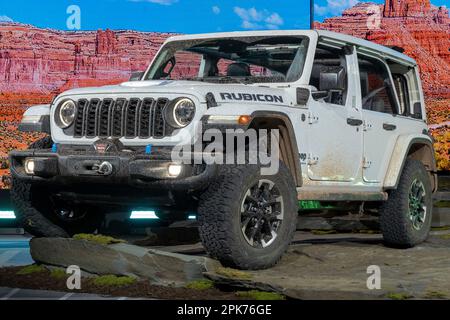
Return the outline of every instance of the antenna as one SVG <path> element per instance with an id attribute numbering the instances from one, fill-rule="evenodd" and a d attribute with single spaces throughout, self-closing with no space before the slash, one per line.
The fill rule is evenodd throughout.
<path id="1" fill-rule="evenodd" d="M 314 0 L 310 0 L 310 29 L 313 30 L 314 30 L 314 18 L 315 14 L 314 9 Z"/>

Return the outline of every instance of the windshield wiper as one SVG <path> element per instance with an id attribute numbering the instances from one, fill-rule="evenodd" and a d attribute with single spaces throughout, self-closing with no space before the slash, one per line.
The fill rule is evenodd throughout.
<path id="1" fill-rule="evenodd" d="M 236 78 L 229 76 L 219 76 L 217 77 L 209 77 L 207 78 L 197 77 L 183 78 L 179 80 L 190 81 L 211 82 L 224 82 L 222 81 L 229 82 L 233 82 L 246 85 L 255 83 L 248 78 L 242 79 Z"/>
<path id="2" fill-rule="evenodd" d="M 235 82 L 238 83 L 246 85 L 254 83 L 247 78 L 243 79 L 236 78 L 229 76 L 223 76 L 218 78 L 225 80 L 230 80 Z"/>

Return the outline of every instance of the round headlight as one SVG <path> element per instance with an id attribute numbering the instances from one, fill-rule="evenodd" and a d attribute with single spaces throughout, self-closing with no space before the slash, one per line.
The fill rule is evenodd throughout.
<path id="1" fill-rule="evenodd" d="M 169 114 L 168 116 L 169 120 L 169 124 L 175 127 L 181 128 L 187 126 L 193 119 L 195 115 L 195 110 L 196 110 L 194 102 L 188 98 L 182 98 L 177 100 L 169 110 Z"/>
<path id="2" fill-rule="evenodd" d="M 59 107 L 57 113 L 57 122 L 58 126 L 62 128 L 66 128 L 72 125 L 74 121 L 76 112 L 76 106 L 75 102 L 71 100 L 67 100 L 67 101 L 62 102 Z"/>

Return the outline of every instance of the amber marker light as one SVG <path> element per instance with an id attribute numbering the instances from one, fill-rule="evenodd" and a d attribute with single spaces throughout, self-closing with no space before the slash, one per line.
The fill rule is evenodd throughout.
<path id="1" fill-rule="evenodd" d="M 241 125 L 248 125 L 251 121 L 251 116 L 247 115 L 241 115 L 238 120 L 238 123 Z"/>

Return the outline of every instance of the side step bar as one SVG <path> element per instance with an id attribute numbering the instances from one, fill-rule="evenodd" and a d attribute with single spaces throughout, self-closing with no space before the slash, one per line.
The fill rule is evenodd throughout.
<path id="1" fill-rule="evenodd" d="M 339 193 L 335 193 L 316 191 L 308 191 L 298 190 L 298 200 L 305 200 L 328 201 L 384 201 L 388 199 L 388 194 L 385 192 L 355 192 Z"/>

